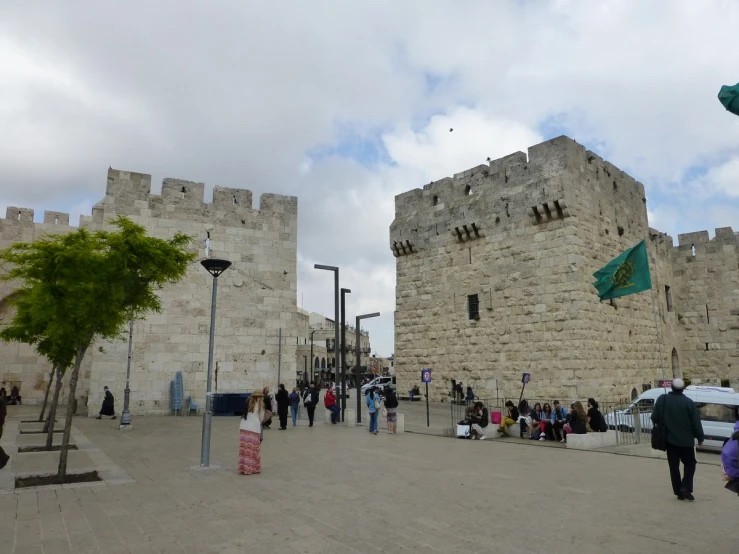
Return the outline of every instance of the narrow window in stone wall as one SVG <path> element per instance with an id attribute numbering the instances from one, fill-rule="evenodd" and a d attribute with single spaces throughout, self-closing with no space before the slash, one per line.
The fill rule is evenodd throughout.
<path id="1" fill-rule="evenodd" d="M 468 184 L 465 188 L 465 196 L 468 196 L 472 194 L 472 191 L 470 186 Z"/>
<path id="2" fill-rule="evenodd" d="M 670 312 L 672 311 L 672 307 L 671 290 L 670 286 L 665 286 L 665 292 L 667 311 Z"/>
<path id="3" fill-rule="evenodd" d="M 707 323 L 711 323 L 710 322 L 709 308 L 707 304 L 706 307 L 706 317 Z"/>
<path id="4" fill-rule="evenodd" d="M 433 204 L 434 206 L 438 205 L 438 197 L 439 196 L 435 195 L 433 197 Z"/>
<path id="5" fill-rule="evenodd" d="M 468 295 L 468 318 L 471 320 L 479 320 L 480 316 L 479 315 L 479 300 L 477 294 Z"/>

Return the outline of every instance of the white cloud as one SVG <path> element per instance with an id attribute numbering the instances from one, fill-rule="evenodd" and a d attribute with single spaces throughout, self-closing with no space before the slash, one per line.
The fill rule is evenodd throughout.
<path id="1" fill-rule="evenodd" d="M 725 54 L 739 27 L 739 3 L 683 0 L 668 3 L 633 0 L 521 2 L 390 0 L 280 4 L 217 0 L 208 3 L 131 0 L 124 6 L 108 3 L 45 3 L 5 0 L 0 21 L 0 170 L 0 214 L 6 204 L 52 210 L 83 212 L 103 196 L 107 166 L 152 173 L 155 180 L 172 176 L 218 184 L 300 196 L 299 287 L 307 308 L 332 313 L 331 286 L 310 267 L 317 262 L 339 264 L 352 291 L 350 313 L 380 310 L 384 317 L 368 324 L 379 339 L 372 342 L 382 354 L 391 352 L 394 260 L 388 247 L 388 228 L 394 214 L 394 195 L 526 147 L 564 128 L 579 142 L 600 152 L 646 185 L 652 224 L 672 234 L 732 224 L 738 214 L 739 118 L 726 113 L 715 97 L 720 87 L 739 78 Z M 387 150 L 381 162 L 309 157 L 316 149 L 336 147 L 348 128 L 353 137 L 370 136 Z M 702 179 L 686 178 L 695 167 L 708 168 Z M 429 92 L 428 77 L 437 85 Z"/>

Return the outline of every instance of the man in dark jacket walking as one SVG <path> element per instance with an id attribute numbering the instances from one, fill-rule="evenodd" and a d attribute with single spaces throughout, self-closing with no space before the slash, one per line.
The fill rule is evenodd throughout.
<path id="1" fill-rule="evenodd" d="M 304 402 L 308 415 L 309 419 L 309 426 L 312 427 L 314 422 L 314 418 L 315 410 L 319 400 L 319 393 L 314 383 L 311 383 L 309 389 L 305 393 L 303 398 Z"/>
<path id="2" fill-rule="evenodd" d="M 278 384 L 278 391 L 275 396 L 277 406 L 280 425 L 279 430 L 286 430 L 287 424 L 288 413 L 290 402 L 289 397 L 284 384 Z"/>
<path id="3" fill-rule="evenodd" d="M 2 438 L 4 425 L 7 414 L 5 399 L 3 396 L 0 396 L 0 439 Z M 0 469 L 3 469 L 7 464 L 10 458 L 6 453 L 0 445 Z"/>
<path id="4" fill-rule="evenodd" d="M 673 379 L 671 392 L 660 396 L 656 402 L 651 417 L 653 423 L 664 425 L 667 431 L 667 455 L 674 495 L 680 500 L 694 500 L 693 494 L 693 481 L 696 468 L 695 447 L 696 438 L 699 446 L 703 444 L 704 436 L 698 410 L 693 401 L 684 395 L 685 384 L 682 379 Z M 680 467 L 681 461 L 684 466 L 684 474 L 681 478 Z"/>

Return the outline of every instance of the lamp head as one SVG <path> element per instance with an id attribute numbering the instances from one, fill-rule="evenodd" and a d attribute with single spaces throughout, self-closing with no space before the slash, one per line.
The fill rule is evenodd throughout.
<path id="1" fill-rule="evenodd" d="M 208 258 L 201 261 L 201 265 L 212 275 L 217 278 L 219 276 L 227 269 L 233 264 L 228 260 Z"/>

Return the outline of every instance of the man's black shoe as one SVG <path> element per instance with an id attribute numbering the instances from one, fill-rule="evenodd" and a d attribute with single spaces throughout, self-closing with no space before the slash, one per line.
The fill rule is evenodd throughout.
<path id="1" fill-rule="evenodd" d="M 676 497 L 678 500 L 683 501 L 685 500 L 685 497 L 681 494 L 677 494 Z"/>
<path id="2" fill-rule="evenodd" d="M 695 500 L 693 494 L 689 492 L 682 492 L 681 494 L 684 499 L 689 501 L 693 501 Z"/>

